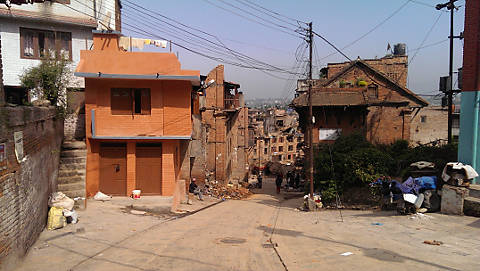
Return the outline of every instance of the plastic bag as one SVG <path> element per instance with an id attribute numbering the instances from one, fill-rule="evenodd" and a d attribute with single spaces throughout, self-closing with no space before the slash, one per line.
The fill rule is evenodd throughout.
<path id="1" fill-rule="evenodd" d="M 59 207 L 63 209 L 70 210 L 72 210 L 74 206 L 74 200 L 67 197 L 64 193 L 60 192 L 55 192 L 51 194 L 48 205 L 51 207 Z"/>
<path id="2" fill-rule="evenodd" d="M 109 196 L 99 191 L 99 192 L 96 193 L 94 197 L 94 200 L 103 201 L 110 200 L 111 198 L 111 196 Z"/>
<path id="3" fill-rule="evenodd" d="M 63 214 L 63 208 L 59 207 L 51 207 L 49 211 L 48 216 L 47 229 L 49 230 L 53 230 L 57 229 L 62 228 L 67 225 L 66 224 L 66 219 Z"/>
<path id="4" fill-rule="evenodd" d="M 63 214 L 66 218 L 69 217 L 70 217 L 71 221 L 71 223 L 76 224 L 78 221 L 78 213 L 74 210 L 71 211 L 63 209 L 65 210 L 63 210 Z M 67 220 L 69 221 L 68 218 Z"/>

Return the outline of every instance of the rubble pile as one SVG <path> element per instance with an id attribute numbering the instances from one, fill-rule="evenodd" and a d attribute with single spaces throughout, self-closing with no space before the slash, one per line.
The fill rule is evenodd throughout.
<path id="1" fill-rule="evenodd" d="M 225 199 L 242 199 L 247 197 L 251 195 L 251 194 L 250 190 L 243 185 L 237 184 L 229 184 L 225 185 L 217 183 L 213 183 L 215 184 L 210 184 L 206 185 L 206 193 L 209 195 L 213 197 Z"/>

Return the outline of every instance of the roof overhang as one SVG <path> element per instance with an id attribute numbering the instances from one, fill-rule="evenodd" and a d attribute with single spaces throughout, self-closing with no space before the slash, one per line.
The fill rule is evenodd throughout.
<path id="1" fill-rule="evenodd" d="M 16 10 L 0 8 L 0 18 L 5 18 L 10 19 L 14 18 L 17 19 L 21 19 L 34 22 L 50 23 L 59 24 L 66 24 L 74 26 L 79 26 L 91 28 L 96 28 L 97 24 L 95 20 L 86 18 L 75 18 L 66 16 L 62 16 L 53 14 L 49 14 L 46 16 L 45 14 L 41 14 L 34 12 L 20 10 Z"/>
<path id="2" fill-rule="evenodd" d="M 171 80 L 190 81 L 192 84 L 197 86 L 200 85 L 200 76 L 186 75 L 164 75 L 158 74 L 154 75 L 136 74 L 108 74 L 99 72 L 97 73 L 75 72 L 74 75 L 78 77 L 91 78 L 102 79 L 100 78 L 109 79 L 119 79 L 142 80 Z"/>

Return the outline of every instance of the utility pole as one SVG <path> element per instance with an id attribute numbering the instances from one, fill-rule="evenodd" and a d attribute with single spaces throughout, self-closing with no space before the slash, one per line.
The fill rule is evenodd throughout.
<path id="1" fill-rule="evenodd" d="M 437 4 L 435 9 L 440 10 L 446 7 L 450 12 L 450 33 L 449 40 L 450 38 L 449 67 L 449 77 L 446 94 L 447 95 L 448 117 L 448 144 L 452 143 L 452 133 L 453 111 L 453 45 L 454 47 L 453 41 L 454 37 L 453 33 L 454 21 L 454 10 L 456 8 L 454 3 L 459 0 L 451 0 L 443 4 Z"/>
<path id="2" fill-rule="evenodd" d="M 308 167 L 308 175 L 310 182 L 310 198 L 314 199 L 313 198 L 314 189 L 313 168 L 313 120 L 312 91 L 312 63 L 313 41 L 313 30 L 312 21 L 307 25 L 309 26 L 308 33 L 309 55 L 309 60 L 308 83 L 308 115 L 307 125 L 308 137 L 308 162 L 309 160 Z"/>

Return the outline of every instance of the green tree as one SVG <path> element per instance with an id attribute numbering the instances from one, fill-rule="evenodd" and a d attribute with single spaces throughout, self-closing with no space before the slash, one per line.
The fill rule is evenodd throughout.
<path id="1" fill-rule="evenodd" d="M 23 87 L 33 92 L 34 95 L 40 99 L 48 100 L 53 105 L 66 112 L 66 89 L 71 77 L 72 72 L 69 66 L 70 61 L 62 58 L 56 59 L 43 59 L 39 65 L 28 69 L 20 76 L 20 80 Z"/>

